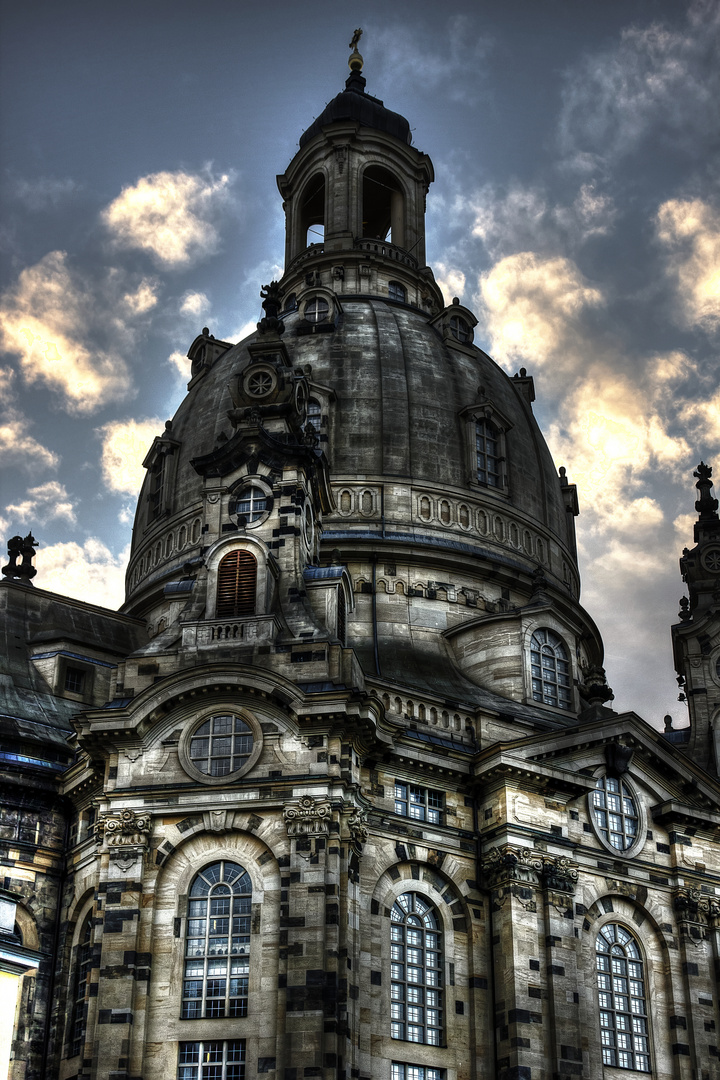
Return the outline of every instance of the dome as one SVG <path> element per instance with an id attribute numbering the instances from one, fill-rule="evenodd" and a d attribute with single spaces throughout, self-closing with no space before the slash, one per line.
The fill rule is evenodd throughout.
<path id="1" fill-rule="evenodd" d="M 565 497 L 550 454 L 531 409 L 526 379 L 510 378 L 489 356 L 474 346 L 458 344 L 444 335 L 442 322 L 413 307 L 373 297 L 344 299 L 326 333 L 308 333 L 301 310 L 285 315 L 282 341 L 294 369 L 308 372 L 310 393 L 321 398 L 327 416 L 325 450 L 333 486 L 339 490 L 345 481 L 383 481 L 408 491 L 421 489 L 437 501 L 445 493 L 476 522 L 479 509 L 488 525 L 484 535 L 453 512 L 453 523 L 439 534 L 485 550 L 492 549 L 534 566 L 538 551 L 544 552 L 547 569 L 561 582 L 573 560 Z M 223 352 L 209 370 L 194 380 L 167 433 L 176 446 L 168 502 L 171 518 L 203 503 L 203 480 L 193 463 L 230 439 L 231 384 L 249 364 L 255 335 Z M 505 481 L 501 490 L 471 482 L 475 432 L 467 430 L 479 408 L 503 431 Z M 417 515 L 400 501 L 393 511 L 386 506 L 387 522 L 402 532 L 418 531 Z M 131 569 L 142 546 L 156 544 L 155 530 L 136 530 Z M 147 505 L 153 477 L 148 476 L 139 505 Z M 330 514 L 333 526 L 350 523 Z M 426 535 L 438 533 L 437 525 L 427 524 Z"/>
<path id="2" fill-rule="evenodd" d="M 300 137 L 299 144 L 301 148 L 326 126 L 341 121 L 354 121 L 365 127 L 385 132 L 408 144 L 412 142 L 409 123 L 403 116 L 386 108 L 382 101 L 365 93 L 365 80 L 358 72 L 352 72 L 346 82 L 346 89 L 339 94 L 328 104 L 320 115 Z"/>

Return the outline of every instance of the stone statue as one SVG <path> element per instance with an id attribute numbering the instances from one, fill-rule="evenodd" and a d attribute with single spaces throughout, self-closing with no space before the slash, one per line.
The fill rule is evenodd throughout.
<path id="1" fill-rule="evenodd" d="M 8 542 L 8 564 L 2 568 L 3 575 L 10 579 L 18 579 L 26 584 L 30 584 L 30 579 L 36 575 L 37 570 L 32 563 L 38 543 L 30 531 L 24 539 L 18 535 L 11 538 Z M 18 558 L 23 559 L 18 566 Z"/>

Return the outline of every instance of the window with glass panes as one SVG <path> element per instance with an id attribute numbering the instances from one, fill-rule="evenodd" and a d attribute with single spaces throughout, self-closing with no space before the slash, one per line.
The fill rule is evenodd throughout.
<path id="1" fill-rule="evenodd" d="M 392 1080 L 445 1080 L 445 1070 L 436 1068 L 409 1064 L 392 1062 Z"/>
<path id="2" fill-rule="evenodd" d="M 239 516 L 244 516 L 249 524 L 260 519 L 266 511 L 268 507 L 268 494 L 258 486 L 252 485 L 242 490 L 235 504 L 235 513 Z"/>
<path id="3" fill-rule="evenodd" d="M 395 813 L 418 820 L 425 821 L 435 824 L 442 824 L 443 818 L 443 792 L 437 791 L 395 780 Z"/>
<path id="4" fill-rule="evenodd" d="M 329 311 L 329 304 L 327 300 L 323 298 L 313 298 L 306 303 L 304 313 L 305 319 L 311 323 L 318 323 L 323 321 L 328 317 Z"/>
<path id="5" fill-rule="evenodd" d="M 630 848 L 637 838 L 639 818 L 636 803 L 626 784 L 619 779 L 607 776 L 598 778 L 593 796 L 593 813 L 598 830 L 607 843 L 619 851 L 624 851 Z"/>
<path id="6" fill-rule="evenodd" d="M 637 943 L 632 935 L 621 925 L 609 922 L 600 930 L 596 941 L 597 969 L 601 1040 L 603 1064 L 620 1068 L 646 1072 L 650 1072 L 648 1017 L 642 956 Z"/>
<path id="7" fill-rule="evenodd" d="M 538 629 L 532 634 L 531 643 L 532 698 L 536 701 L 555 706 L 567 710 L 571 708 L 571 690 L 570 667 L 567 649 L 559 636 L 549 629 Z"/>
<path id="8" fill-rule="evenodd" d="M 239 717 L 231 714 L 213 716 L 202 723 L 191 736 L 189 747 L 189 755 L 193 765 L 202 773 L 215 777 L 225 776 L 240 770 L 247 762 L 253 750 L 253 739 L 252 730 L 248 724 Z"/>
<path id="9" fill-rule="evenodd" d="M 249 876 L 242 866 L 228 861 L 219 861 L 205 868 L 195 877 L 189 895 L 181 1019 L 227 1017 L 242 1017 L 247 1015 L 250 941 L 250 924 L 252 889 Z"/>
<path id="10" fill-rule="evenodd" d="M 409 891 L 397 897 L 391 912 L 391 1036 L 395 1039 L 438 1046 L 442 1044 L 442 974 L 441 925 L 434 907 L 421 895 Z"/>
<path id="11" fill-rule="evenodd" d="M 406 290 L 400 283 L 392 281 L 388 285 L 388 297 L 393 300 L 402 302 L 406 302 Z"/>
<path id="12" fill-rule="evenodd" d="M 92 942 L 92 918 L 90 912 L 83 922 L 79 937 L 76 958 L 72 1030 L 72 1046 L 71 1053 L 74 1057 L 82 1052 L 85 1041 L 87 1022 L 88 1000 L 88 979 L 92 964 L 93 949 Z"/>
<path id="13" fill-rule="evenodd" d="M 246 1074 L 245 1068 L 246 1052 L 245 1040 L 228 1040 L 224 1041 L 183 1042 L 179 1043 L 178 1067 L 177 1080 L 245 1080 Z"/>
<path id="14" fill-rule="evenodd" d="M 476 424 L 476 475 L 479 482 L 495 487 L 500 487 L 500 464 L 498 432 L 486 419 L 477 419 Z"/>

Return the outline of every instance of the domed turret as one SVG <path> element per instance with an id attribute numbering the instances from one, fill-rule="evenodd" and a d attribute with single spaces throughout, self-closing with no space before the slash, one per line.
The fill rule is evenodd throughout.
<path id="1" fill-rule="evenodd" d="M 278 180 L 287 220 L 287 266 L 282 281 L 267 288 L 257 334 L 235 346 L 215 340 L 206 329 L 190 348 L 193 374 L 187 397 L 146 460 L 149 474 L 139 505 L 128 577 L 128 610 L 147 619 L 156 636 L 153 649 L 214 635 L 218 618 L 253 616 L 253 638 L 270 650 L 304 640 L 341 642 L 353 648 L 367 676 L 391 687 L 408 682 L 457 701 L 514 701 L 516 710 L 538 705 L 557 719 L 583 708 L 583 667 L 597 669 L 603 660 L 599 634 L 580 606 L 574 535 L 575 489 L 555 468 L 532 412 L 533 381 L 523 370 L 511 379 L 473 342 L 476 317 L 456 300 L 446 306 L 425 259 L 425 195 L 434 175 L 431 159 L 408 143 L 407 122 L 365 94 L 356 51 L 348 84 L 306 132 L 288 169 Z M 547 686 L 540 658 L 547 654 L 554 665 L 556 683 Z"/>

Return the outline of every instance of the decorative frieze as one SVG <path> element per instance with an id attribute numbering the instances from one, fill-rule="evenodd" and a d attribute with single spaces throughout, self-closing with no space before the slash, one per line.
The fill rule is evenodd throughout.
<path id="1" fill-rule="evenodd" d="M 484 859 L 482 865 L 483 875 L 487 885 L 494 889 L 514 884 L 539 888 L 543 887 L 552 892 L 574 893 L 578 878 L 578 864 L 564 856 L 538 851 L 534 849 L 506 844 L 501 847 L 491 849 Z"/>
<path id="2" fill-rule="evenodd" d="M 102 833 L 105 845 L 109 848 L 132 848 L 147 847 L 151 825 L 150 815 L 138 814 L 134 809 L 125 809 L 116 814 L 103 816 L 98 825 Z"/>
<path id="3" fill-rule="evenodd" d="M 709 931 L 717 926 L 717 922 L 720 917 L 720 900 L 702 893 L 699 889 L 690 887 L 681 887 L 673 893 L 673 903 L 681 935 L 687 940 L 699 945 L 703 941 L 708 937 Z"/>

